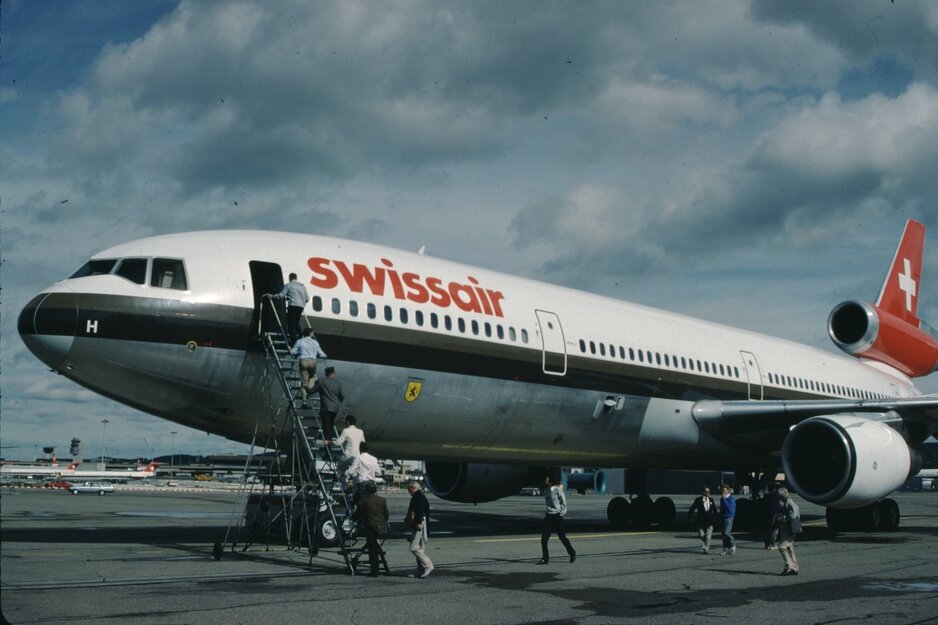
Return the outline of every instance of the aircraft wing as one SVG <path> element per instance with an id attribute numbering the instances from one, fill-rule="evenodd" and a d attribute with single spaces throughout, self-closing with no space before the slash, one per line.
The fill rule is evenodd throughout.
<path id="1" fill-rule="evenodd" d="M 847 400 L 843 399 L 817 400 L 722 401 L 716 400 L 706 400 L 695 402 L 692 411 L 694 419 L 702 429 L 714 434 L 730 434 L 777 430 L 790 427 L 813 416 L 841 414 L 868 414 L 872 418 L 883 421 L 901 420 L 930 425 L 938 424 L 938 394 L 914 397 L 870 400 Z"/>

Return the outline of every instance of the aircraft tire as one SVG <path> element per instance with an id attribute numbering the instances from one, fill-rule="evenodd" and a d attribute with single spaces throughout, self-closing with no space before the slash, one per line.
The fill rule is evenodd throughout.
<path id="1" fill-rule="evenodd" d="M 216 561 L 220 561 L 222 558 L 224 549 L 221 542 L 215 542 L 213 545 L 213 557 Z"/>
<path id="2" fill-rule="evenodd" d="M 900 512 L 898 504 L 892 499 L 887 498 L 875 504 L 879 510 L 879 515 L 881 519 L 880 531 L 894 531 L 898 529 L 900 521 Z"/>
<path id="3" fill-rule="evenodd" d="M 625 497 L 613 497 L 607 506 L 607 518 L 612 526 L 620 529 L 625 528 L 630 524 L 631 518 L 630 503 Z"/>
<path id="4" fill-rule="evenodd" d="M 734 519 L 734 529 L 738 529 L 742 531 L 752 530 L 754 513 L 753 501 L 749 499 L 736 498 L 736 513 Z"/>
<path id="5" fill-rule="evenodd" d="M 829 507 L 827 506 L 825 516 L 828 529 L 836 532 L 848 530 L 848 512 L 850 511 Z"/>
<path id="6" fill-rule="evenodd" d="M 632 522 L 632 527 L 635 529 L 644 530 L 649 528 L 654 518 L 654 505 L 651 499 L 648 495 L 640 495 L 631 500 Z"/>
<path id="7" fill-rule="evenodd" d="M 330 517 L 327 515 L 319 521 L 316 530 L 316 544 L 322 547 L 330 548 L 337 547 L 341 542 L 341 530 L 337 527 Z"/>
<path id="8" fill-rule="evenodd" d="M 668 497 L 659 497 L 654 503 L 654 518 L 660 528 L 667 528 L 674 524 L 676 517 L 676 508 L 672 499 Z"/>

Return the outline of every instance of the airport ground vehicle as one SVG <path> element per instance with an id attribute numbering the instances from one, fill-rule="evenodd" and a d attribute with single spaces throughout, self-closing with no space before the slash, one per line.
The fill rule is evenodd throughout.
<path id="1" fill-rule="evenodd" d="M 100 496 L 114 492 L 113 486 L 107 483 L 99 483 L 86 482 L 81 484 L 71 484 L 68 489 L 72 495 L 76 495 L 86 493 L 98 494 Z"/>

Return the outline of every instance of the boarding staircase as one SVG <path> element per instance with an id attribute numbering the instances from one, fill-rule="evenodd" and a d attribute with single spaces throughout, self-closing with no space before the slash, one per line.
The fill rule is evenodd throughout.
<path id="1" fill-rule="evenodd" d="M 279 393 L 284 410 L 278 424 L 275 414 L 274 428 L 281 427 L 281 432 L 272 436 L 275 441 L 291 439 L 290 466 L 285 469 L 277 467 L 281 480 L 290 482 L 290 492 L 277 499 L 279 505 L 261 521 L 261 527 L 255 519 L 253 534 L 255 538 L 274 526 L 285 527 L 288 547 L 295 549 L 307 547 L 311 558 L 318 554 L 320 547 L 337 548 L 344 560 L 350 574 L 354 574 L 357 561 L 356 526 L 353 520 L 353 496 L 340 477 L 337 465 L 342 456 L 340 447 L 324 442 L 335 438 L 334 432 L 322 433 L 318 394 L 311 394 L 304 404 L 300 390 L 301 380 L 298 360 L 291 355 L 285 330 L 273 302 L 262 300 L 261 307 L 270 306 L 267 327 L 258 330 L 266 356 L 266 367 L 270 382 L 268 391 L 275 399 Z M 270 474 L 267 481 L 272 485 L 278 478 Z M 250 545 L 250 538 L 244 542 L 244 550 Z"/>

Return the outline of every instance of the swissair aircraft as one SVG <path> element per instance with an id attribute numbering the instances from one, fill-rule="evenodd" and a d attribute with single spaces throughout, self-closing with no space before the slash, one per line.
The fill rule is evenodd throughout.
<path id="1" fill-rule="evenodd" d="M 428 486 L 438 497 L 480 503 L 513 493 L 543 474 L 543 467 L 567 466 L 736 470 L 741 474 L 784 472 L 789 484 L 806 500 L 829 507 L 829 523 L 885 518 L 887 526 L 899 523 L 898 506 L 885 497 L 922 466 L 917 446 L 938 429 L 938 396 L 923 396 L 911 381 L 938 368 L 937 334 L 917 318 L 925 227 L 910 219 L 876 304 L 852 301 L 837 306 L 829 317 L 829 335 L 850 358 L 786 341 L 617 300 L 376 245 L 319 236 L 261 231 L 211 231 L 158 236 L 119 245 L 98 253 L 69 278 L 46 289 L 29 302 L 19 317 L 19 332 L 30 350 L 53 370 L 98 393 L 157 416 L 243 442 L 250 442 L 257 418 L 270 430 L 268 397 L 259 391 L 266 359 L 257 335 L 263 294 L 279 291 L 287 273 L 296 272 L 312 293 L 303 318 L 314 330 L 345 388 L 347 411 L 356 414 L 377 456 L 426 460 Z M 621 522 L 628 513 L 629 501 L 619 498 L 609 504 L 610 521 Z"/>
<path id="2" fill-rule="evenodd" d="M 66 478 L 99 478 L 122 479 L 144 479 L 154 476 L 159 462 L 150 462 L 147 466 L 135 469 L 117 470 L 84 470 L 78 469 L 80 462 L 76 461 L 63 468 L 56 463 L 51 465 L 19 465 L 7 464 L 0 467 L 0 473 L 4 476 L 56 476 Z"/>
<path id="3" fill-rule="evenodd" d="M 62 471 L 61 477 L 80 478 L 135 479 L 146 479 L 154 476 L 160 463 L 153 461 L 142 467 L 139 466 L 135 469 L 89 470 L 83 470 L 76 468 L 73 470 Z"/>
<path id="4" fill-rule="evenodd" d="M 77 468 L 79 462 L 73 462 L 65 468 L 61 467 L 53 455 L 52 460 L 50 464 L 37 465 L 15 464 L 8 463 L 0 466 L 0 476 L 6 477 L 17 476 L 25 477 L 46 476 L 57 476 Z"/>

